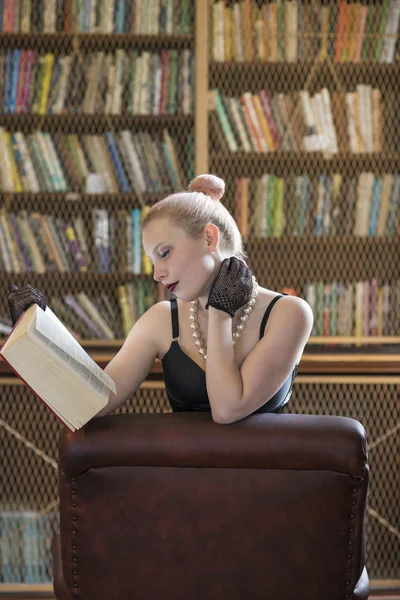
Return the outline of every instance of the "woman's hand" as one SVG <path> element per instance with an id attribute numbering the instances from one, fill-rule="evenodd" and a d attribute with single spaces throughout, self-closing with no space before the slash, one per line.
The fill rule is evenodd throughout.
<path id="1" fill-rule="evenodd" d="M 236 257 L 231 257 L 223 260 L 217 277 L 214 281 L 211 288 L 207 304 L 206 309 L 210 306 L 228 313 L 233 318 L 237 310 L 248 302 L 251 296 L 253 289 L 253 279 L 252 272 L 244 262 Z"/>
<path id="2" fill-rule="evenodd" d="M 46 310 L 46 298 L 42 291 L 29 285 L 19 288 L 14 284 L 9 286 L 8 301 L 10 314 L 13 327 L 23 312 L 27 310 L 32 304 L 38 304 L 41 309 Z"/>

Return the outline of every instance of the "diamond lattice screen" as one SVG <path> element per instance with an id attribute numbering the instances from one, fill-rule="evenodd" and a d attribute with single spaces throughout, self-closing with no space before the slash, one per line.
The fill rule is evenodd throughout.
<path id="1" fill-rule="evenodd" d="M 368 435 L 370 475 L 369 506 L 373 513 L 367 512 L 367 567 L 371 579 L 394 579 L 399 577 L 398 558 L 400 551 L 399 533 L 400 525 L 400 483 L 398 465 L 398 392 L 397 385 L 381 383 L 372 384 L 364 383 L 302 383 L 299 376 L 295 383 L 292 398 L 286 411 L 292 413 L 340 415 L 355 418 L 363 424 Z M 44 562 L 46 568 L 43 580 L 51 580 L 51 568 L 50 555 L 46 555 L 54 532 L 58 530 L 57 512 L 58 508 L 57 473 L 51 461 L 57 461 L 57 449 L 61 428 L 54 416 L 23 385 L 6 385 L 1 388 L 4 405 L 1 418 L 11 427 L 19 432 L 23 439 L 17 439 L 8 431 L 0 429 L 3 453 L 2 510 L 19 514 L 32 512 L 36 515 L 38 532 L 42 532 L 38 547 L 47 558 Z M 135 395 L 117 412 L 166 412 L 170 410 L 162 382 L 146 382 Z M 26 581 L 19 552 L 10 558 L 11 581 Z M 22 549 L 25 538 L 20 533 L 26 530 L 27 525 L 19 520 L 9 535 L 13 536 L 14 544 Z M 25 439 L 34 446 L 26 446 Z"/>
<path id="2" fill-rule="evenodd" d="M 147 207 L 173 191 L 184 189 L 194 174 L 194 63 L 193 9 L 189 2 L 185 8 L 175 7 L 168 32 L 165 20 L 153 14 L 154 23 L 144 23 L 147 12 L 142 10 L 142 23 L 134 26 L 128 13 L 118 35 L 95 34 L 84 28 L 75 35 L 44 34 L 43 24 L 32 22 L 33 33 L 23 35 L 0 34 L 0 143 L 2 158 L 0 165 L 1 196 L 0 205 L 0 263 L 3 291 L 10 282 L 35 285 L 46 293 L 50 307 L 81 339 L 123 339 L 136 319 L 152 304 L 165 295 L 152 281 L 150 264 L 141 256 L 140 223 Z M 0 297 L 0 323 L 9 324 L 5 293 Z"/>
<path id="3" fill-rule="evenodd" d="M 400 475 L 398 467 L 399 453 L 399 411 L 398 386 L 393 384 L 385 384 L 383 377 L 381 383 L 321 383 L 317 381 L 310 383 L 303 383 L 299 382 L 294 388 L 294 392 L 285 412 L 291 413 L 337 415 L 354 418 L 362 423 L 367 433 L 368 447 L 368 459 L 370 471 L 370 481 L 368 501 L 366 535 L 367 533 L 366 562 L 370 578 L 375 579 L 398 579 L 400 574 L 399 566 L 400 544 Z"/>
<path id="4" fill-rule="evenodd" d="M 182 190 L 194 175 L 194 10 L 191 2 L 172 2 L 148 5 L 133 0 L 113 2 L 28 2 L 17 0 L 2 4 L 0 18 L 0 275 L 3 292 L 0 298 L 0 336 L 5 337 L 11 326 L 5 292 L 10 284 L 38 286 L 45 293 L 50 307 L 80 340 L 124 339 L 136 319 L 151 305 L 165 296 L 153 283 L 151 266 L 141 256 L 140 225 L 147 207 L 173 191 Z M 0 508 L 1 566 L 0 583 L 38 583 L 52 580 L 50 542 L 58 526 L 57 483 L 55 463 L 60 426 L 24 387 L 4 385 L 1 390 L 1 446 L 4 459 Z M 135 406 L 142 411 L 165 408 L 156 391 L 137 393 Z"/>
<path id="5" fill-rule="evenodd" d="M 306 2 L 212 2 L 210 11 L 209 66 L 209 85 L 212 109 L 209 115 L 209 169 L 227 181 L 226 205 L 235 213 L 245 239 L 250 263 L 262 285 L 275 290 L 290 289 L 308 300 L 314 311 L 315 321 L 313 335 L 399 335 L 400 284 L 399 255 L 398 207 L 400 182 L 399 143 L 399 69 L 397 39 L 398 18 L 394 2 L 372 3 Z M 331 319 L 323 319 L 323 311 L 330 311 Z M 363 309 L 368 318 L 357 319 Z"/>
<path id="6" fill-rule="evenodd" d="M 1 419 L 0 434 L 2 457 L 2 473 L 0 491 L 0 522 L 1 542 L 0 583 L 51 583 L 53 576 L 50 547 L 54 534 L 59 531 L 58 498 L 58 475 L 57 468 L 58 444 L 62 429 L 61 425 L 45 406 L 22 384 L 1 386 Z M 117 412 L 122 413 L 130 412 L 141 413 L 170 411 L 162 382 L 145 382 L 132 398 L 127 401 Z"/>

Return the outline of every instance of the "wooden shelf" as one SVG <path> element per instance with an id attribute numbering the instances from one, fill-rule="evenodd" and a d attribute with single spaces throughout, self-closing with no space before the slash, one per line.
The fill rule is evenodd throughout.
<path id="1" fill-rule="evenodd" d="M 303 354 L 298 372 L 302 374 L 324 375 L 338 374 L 355 376 L 359 375 L 378 376 L 400 376 L 400 336 L 370 337 L 361 337 L 357 339 L 353 337 L 334 336 L 326 337 L 310 337 Z"/>
<path id="2" fill-rule="evenodd" d="M 373 249 L 379 251 L 379 249 L 383 250 L 387 248 L 389 243 L 389 250 L 392 250 L 391 246 L 397 246 L 400 242 L 400 236 L 357 236 L 348 234 L 344 235 L 339 235 L 315 236 L 309 234 L 301 236 L 294 236 L 284 235 L 280 237 L 253 237 L 246 241 L 246 246 L 251 247 L 253 252 L 258 247 L 274 244 L 279 245 L 295 244 L 297 247 L 311 245 L 316 252 L 320 251 L 322 247 L 331 249 L 337 251 L 342 247 L 348 251 L 349 247 L 365 249 L 367 251 Z"/>
<path id="3" fill-rule="evenodd" d="M 37 47 L 43 50 L 54 50 L 58 53 L 72 51 L 77 46 L 80 52 L 87 52 L 106 49 L 110 50 L 124 47 L 158 51 L 179 46 L 180 49 L 189 48 L 194 48 L 194 34 L 182 35 L 140 35 L 124 33 L 67 33 L 63 32 L 49 33 L 12 33 L 0 32 L 0 47 L 9 49 L 18 48 L 33 48 Z"/>
<path id="4" fill-rule="evenodd" d="M 356 348 L 361 345 L 367 349 L 369 348 L 375 351 L 381 349 L 386 350 L 395 347 L 397 352 L 400 347 L 400 336 L 363 336 L 355 338 L 354 336 L 311 336 L 308 341 L 308 346 L 318 346 L 321 351 L 323 348 L 333 346 L 341 348 Z"/>
<path id="5" fill-rule="evenodd" d="M 340 375 L 340 382 L 345 383 L 342 377 L 346 375 L 353 378 L 361 375 L 366 383 L 372 378 L 383 378 L 385 383 L 388 377 L 396 377 L 396 382 L 400 384 L 400 358 L 398 350 L 396 355 L 376 354 L 367 355 L 357 354 L 346 355 L 342 354 L 312 354 L 305 350 L 299 366 L 299 376 L 306 375 L 311 375 L 316 376 L 316 381 L 322 376 Z"/>
<path id="6" fill-rule="evenodd" d="M 400 376 L 400 338 L 380 338 L 382 341 L 381 346 L 377 343 L 368 348 L 364 345 L 344 348 L 342 342 L 348 338 L 336 337 L 330 341 L 329 347 L 315 349 L 315 341 L 319 338 L 310 338 L 302 357 L 299 367 L 299 375 L 349 375 L 353 376 L 362 375 L 372 377 Z M 92 340 L 88 341 L 82 340 L 81 344 L 97 364 L 104 369 L 122 346 L 124 340 Z M 148 378 L 150 380 L 162 380 L 162 362 L 157 359 L 154 363 Z M 0 358 L 0 378 L 16 378 L 15 374 L 5 362 Z M 359 344 L 364 344 L 362 339 Z"/>
<path id="7" fill-rule="evenodd" d="M 112 272 L 110 273 L 99 273 L 95 271 L 79 272 L 67 272 L 51 271 L 41 274 L 31 271 L 20 273 L 1 273 L 2 279 L 6 284 L 13 282 L 21 285 L 28 280 L 33 288 L 39 281 L 43 285 L 49 285 L 49 282 L 56 278 L 62 281 L 66 288 L 72 289 L 74 282 L 80 285 L 87 282 L 88 285 L 99 282 L 99 285 L 103 283 L 118 285 L 127 281 L 144 280 L 152 280 L 152 275 L 143 274 L 138 275 L 129 272 L 123 273 Z M 61 282 L 57 281 L 58 286 Z"/>
<path id="8" fill-rule="evenodd" d="M 306 86 L 311 93 L 318 91 L 325 85 L 333 89 L 341 88 L 349 92 L 349 84 L 353 87 L 353 83 L 362 73 L 363 83 L 376 83 L 377 78 L 384 78 L 390 85 L 385 84 L 385 90 L 396 86 L 395 82 L 399 80 L 400 74 L 400 62 L 387 63 L 371 62 L 362 62 L 358 63 L 350 62 L 337 63 L 325 61 L 310 60 L 290 63 L 286 62 L 239 62 L 229 61 L 223 62 L 213 61 L 209 62 L 209 78 L 210 88 L 232 87 L 237 94 L 247 91 L 256 92 L 266 86 L 272 93 L 279 92 L 287 93 L 298 91 Z"/>
<path id="9" fill-rule="evenodd" d="M 7 202 L 11 204 L 14 211 L 23 206 L 35 205 L 35 210 L 38 210 L 38 204 L 42 207 L 48 209 L 55 209 L 59 210 L 60 205 L 64 205 L 64 210 L 68 207 L 76 209 L 76 206 L 88 208 L 102 206 L 115 209 L 120 207 L 129 205 L 129 207 L 140 206 L 138 196 L 135 192 L 127 193 L 123 193 L 87 194 L 83 192 L 76 191 L 62 192 L 41 192 L 37 193 L 25 192 L 8 192 L 0 191 L 0 205 Z M 173 190 L 163 191 L 164 192 L 151 193 L 147 192 L 141 195 L 145 204 L 153 204 L 167 195 L 173 193 Z"/>
<path id="10" fill-rule="evenodd" d="M 61 131 L 65 134 L 71 132 L 75 133 L 78 125 L 80 135 L 84 134 L 91 135 L 95 129 L 96 134 L 100 134 L 111 129 L 135 129 L 139 127 L 147 128 L 156 126 L 161 127 L 176 127 L 181 128 L 193 126 L 194 118 L 193 114 L 186 115 L 182 114 L 136 115 L 125 113 L 117 115 L 109 114 L 89 114 L 77 112 L 73 113 L 57 115 L 48 114 L 42 115 L 30 113 L 16 113 L 10 114 L 0 113 L 0 126 L 10 130 L 26 130 Z"/>
<path id="11" fill-rule="evenodd" d="M 231 153 L 215 152 L 210 152 L 210 164 L 213 170 L 223 174 L 229 171 L 234 173 L 236 177 L 244 177 L 250 174 L 254 177 L 260 175 L 267 169 L 273 169 L 278 175 L 299 174 L 311 171 L 315 173 L 320 172 L 328 175 L 338 172 L 346 173 L 349 169 L 354 177 L 357 172 L 370 171 L 377 173 L 396 172 L 400 167 L 400 153 L 376 153 L 364 154 L 343 153 L 335 155 L 329 159 L 325 159 L 321 152 L 312 153 L 296 152 L 279 152 L 270 153 L 240 152 Z"/>
<path id="12" fill-rule="evenodd" d="M 332 68 L 336 71 L 346 72 L 349 76 L 349 71 L 356 73 L 361 69 L 366 70 L 373 70 L 380 73 L 386 72 L 390 75 L 400 73 L 400 61 L 394 61 L 391 63 L 372 61 L 360 62 L 331 62 L 331 67 L 328 61 L 310 60 L 292 62 L 280 61 L 281 62 L 259 61 L 254 62 L 246 61 L 210 61 L 209 66 L 210 74 L 217 73 L 218 75 L 231 74 L 233 69 L 246 73 L 250 70 L 253 78 L 264 72 L 272 69 L 280 72 L 284 71 L 289 76 L 298 76 L 299 71 L 299 67 L 308 73 L 313 68 L 323 70 Z"/>
<path id="13" fill-rule="evenodd" d="M 52 585 L 28 584 L 0 584 L 0 598 L 9 600 L 13 599 L 34 600 L 44 600 L 55 599 Z M 370 598 L 393 600 L 400 600 L 400 580 L 370 580 Z"/>
<path id="14" fill-rule="evenodd" d="M 299 296 L 305 297 L 304 282 L 343 282 L 346 286 L 359 281 L 371 281 L 375 277 L 380 277 L 381 266 L 386 257 L 400 257 L 400 236 L 387 237 L 346 235 L 342 236 L 329 235 L 319 237 L 309 234 L 304 236 L 287 236 L 264 238 L 249 238 L 244 245 L 249 255 L 248 264 L 253 270 L 258 281 L 278 289 L 284 284 L 296 289 Z M 400 278 L 399 261 L 386 259 L 384 266 L 384 282 L 397 282 Z M 268 275 L 264 272 L 264 255 L 270 264 Z M 290 257 L 283 262 L 282 256 Z M 400 333 L 389 329 L 391 334 Z"/>
<path id="15" fill-rule="evenodd" d="M 0 583 L 0 598 L 7 600 L 13 599 L 36 600 L 44 600 L 55 599 L 52 584 L 12 584 Z"/>
<path id="16" fill-rule="evenodd" d="M 334 71 L 339 77 L 346 75 L 347 78 L 352 79 L 362 71 L 366 74 L 369 73 L 375 77 L 379 74 L 379 76 L 396 77 L 400 76 L 400 62 L 383 63 L 374 61 L 362 62 L 335 62 L 321 61 L 313 59 L 294 62 L 287 62 L 283 61 L 279 62 L 259 61 L 255 62 L 245 61 L 226 61 L 222 62 L 213 60 L 209 62 L 209 70 L 211 81 L 215 80 L 218 84 L 218 80 L 225 77 L 232 77 L 233 72 L 239 76 L 241 80 L 245 79 L 253 80 L 253 87 L 254 82 L 263 78 L 273 79 L 278 76 L 283 80 L 289 78 L 295 80 L 298 85 L 303 75 L 306 80 L 313 69 L 317 78 L 323 73 L 330 73 L 332 77 Z"/>

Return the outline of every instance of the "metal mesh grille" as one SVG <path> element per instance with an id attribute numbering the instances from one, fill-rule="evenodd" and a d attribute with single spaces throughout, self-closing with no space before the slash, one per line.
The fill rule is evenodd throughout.
<path id="1" fill-rule="evenodd" d="M 380 579 L 399 579 L 400 526 L 400 476 L 398 467 L 399 451 L 399 412 L 398 385 L 385 384 L 384 380 L 377 384 L 361 383 L 320 383 L 316 380 L 308 383 L 302 383 L 302 378 L 298 376 L 298 382 L 295 386 L 292 398 L 285 411 L 292 413 L 338 415 L 354 418 L 362 423 L 367 433 L 369 452 L 370 482 L 366 531 L 367 535 L 366 560 L 370 578 Z"/>
<path id="2" fill-rule="evenodd" d="M 357 37 L 346 29 L 343 39 L 338 39 L 339 2 L 307 3 L 226 2 L 213 2 L 210 12 L 209 85 L 211 92 L 209 119 L 209 170 L 227 180 L 226 206 L 235 214 L 245 239 L 250 264 L 260 284 L 273 289 L 289 288 L 308 300 L 314 311 L 315 321 L 313 335 L 399 335 L 400 279 L 399 263 L 390 259 L 399 255 L 398 216 L 397 204 L 399 183 L 399 68 L 398 55 L 383 49 L 377 30 L 381 17 L 381 5 L 377 3 L 374 24 L 370 17 L 376 6 L 345 3 L 347 11 L 364 11 L 367 19 L 363 36 Z M 270 12 L 272 6 L 283 14 L 277 17 L 279 46 L 275 54 Z M 363 304 L 365 319 L 356 320 Z M 355 45 L 361 40 L 359 56 Z"/>
<path id="3" fill-rule="evenodd" d="M 164 298 L 164 291 L 153 282 L 151 265 L 144 262 L 140 245 L 140 224 L 145 208 L 173 191 L 184 189 L 194 174 L 194 63 L 193 8 L 189 2 L 185 11 L 177 3 L 168 35 L 163 25 L 139 31 L 150 35 L 132 35 L 129 15 L 125 19 L 125 29 L 117 35 L 82 33 L 75 35 L 42 34 L 41 26 L 29 35 L 20 36 L 4 33 L 0 36 L 0 69 L 4 74 L 0 95 L 1 196 L 0 201 L 0 269 L 4 289 L 11 283 L 32 285 L 44 290 L 52 310 L 82 339 L 122 339 L 134 321 L 153 303 Z M 0 323 L 9 323 L 6 297 L 4 293 L 0 299 Z M 95 327 L 82 317 L 82 308 L 90 317 L 96 310 L 104 323 Z M 124 316 L 124 297 L 128 304 L 128 314 Z"/>
<path id="4" fill-rule="evenodd" d="M 399 505 L 400 475 L 397 467 L 399 442 L 398 429 L 399 410 L 397 386 L 383 382 L 374 384 L 362 383 L 323 383 L 316 381 L 302 383 L 302 376 L 296 380 L 291 401 L 286 411 L 293 413 L 342 415 L 358 419 L 365 427 L 370 448 L 369 453 L 370 475 L 369 509 L 367 523 L 367 566 L 371 579 L 393 579 L 399 577 L 398 560 L 400 549 L 400 520 Z M 2 419 L 30 441 L 35 447 L 27 447 L 23 440 L 17 439 L 9 432 L 1 427 L 3 458 L 3 471 L 2 510 L 22 512 L 35 511 L 44 515 L 43 521 L 47 531 L 40 543 L 41 552 L 45 552 L 58 525 L 57 520 L 58 499 L 56 469 L 36 453 L 41 451 L 52 460 L 56 460 L 57 446 L 61 428 L 57 421 L 33 395 L 21 385 L 3 385 L 2 390 Z M 161 382 L 146 382 L 132 398 L 118 410 L 119 413 L 136 412 L 170 412 L 169 405 Z M 18 554 L 11 559 L 10 573 L 15 581 L 23 581 L 25 577 L 20 568 L 21 558 Z M 48 555 L 45 572 L 47 579 L 51 580 L 51 566 Z M 23 539 L 19 533 L 14 533 L 17 544 L 22 553 Z M 20 522 L 17 531 L 24 531 Z"/>
<path id="5" fill-rule="evenodd" d="M 20 384 L 8 384 L 1 387 L 1 411 L 0 434 L 2 454 L 2 468 L 0 509 L 1 555 L 0 583 L 43 583 L 52 581 L 52 564 L 50 547 L 54 534 L 59 530 L 58 477 L 56 466 L 59 439 L 62 428 L 58 421 L 30 391 Z M 169 412 L 170 410 L 162 382 L 146 382 L 116 413 L 128 413 Z"/>

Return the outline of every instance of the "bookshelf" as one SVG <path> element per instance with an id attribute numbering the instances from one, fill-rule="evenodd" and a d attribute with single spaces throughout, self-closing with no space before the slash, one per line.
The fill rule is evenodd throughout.
<path id="1" fill-rule="evenodd" d="M 293 51 L 293 38 L 302 52 L 286 61 L 284 43 L 280 60 L 245 59 L 238 61 L 214 54 L 215 40 L 214 17 L 222 2 L 167 2 L 162 5 L 179 9 L 167 34 L 165 19 L 155 34 L 153 21 L 144 10 L 139 23 L 132 23 L 129 9 L 119 29 L 103 16 L 96 34 L 87 30 L 83 13 L 74 20 L 68 10 L 77 3 L 66 0 L 54 26 L 51 14 L 40 17 L 28 32 L 25 26 L 0 33 L 0 56 L 19 50 L 34 50 L 35 56 L 74 57 L 78 66 L 68 87 L 63 103 L 55 90 L 65 67 L 61 66 L 47 97 L 62 106 L 57 114 L 28 110 L 30 104 L 20 103 L 19 112 L 6 112 L 4 105 L 6 70 L 2 61 L 0 91 L 0 127 L 11 134 L 20 132 L 28 145 L 32 133 L 50 134 L 61 168 L 54 180 L 39 153 L 35 155 L 39 192 L 32 191 L 31 181 L 19 192 L 13 179 L 6 190 L 1 169 L 0 213 L 36 213 L 75 223 L 81 217 L 83 241 L 87 244 L 86 270 L 80 270 L 71 248 L 64 242 L 64 271 L 49 253 L 44 271 L 29 270 L 19 249 L 17 274 L 2 258 L 0 276 L 5 291 L 10 283 L 28 283 L 45 290 L 54 311 L 67 293 L 76 296 L 83 291 L 95 302 L 102 293 L 108 297 L 95 306 L 113 329 L 114 338 L 96 337 L 82 325 L 76 312 L 69 312 L 63 321 L 81 336 L 83 346 L 103 368 L 123 344 L 124 325 L 118 289 L 125 285 L 132 319 L 152 303 L 163 298 L 143 263 L 137 268 L 126 257 L 134 252 L 132 209 L 140 209 L 185 186 L 195 173 L 215 172 L 227 181 L 226 202 L 244 229 L 249 262 L 259 282 L 271 289 L 294 288 L 299 295 L 306 298 L 306 284 L 319 284 L 319 305 L 326 308 L 314 319 L 321 329 L 314 331 L 300 366 L 290 410 L 294 411 L 350 415 L 364 423 L 370 440 L 378 440 L 397 425 L 396 394 L 400 380 L 398 349 L 400 341 L 400 267 L 395 257 L 400 256 L 399 218 L 393 235 L 354 235 L 354 203 L 346 226 L 332 234 L 329 211 L 325 211 L 326 234 L 317 236 L 314 229 L 320 177 L 342 176 L 341 198 L 346 199 L 350 180 L 355 194 L 361 173 L 374 173 L 374 181 L 388 174 L 400 175 L 399 104 L 400 60 L 396 51 L 391 62 L 372 60 L 335 60 L 339 2 L 323 2 L 324 17 L 318 2 L 308 2 L 314 20 L 298 20 L 298 28 L 285 31 L 285 2 L 275 3 L 283 8 L 279 29 Z M 359 84 L 378 88 L 381 94 L 381 148 L 362 152 L 343 151 L 343 140 L 338 139 L 340 150 L 327 156 L 321 151 L 310 152 L 290 146 L 290 129 L 303 126 L 296 94 L 306 89 L 312 97 L 325 88 L 331 93 L 355 93 Z M 253 96 L 263 89 L 292 98 L 288 121 L 281 131 L 282 148 L 266 152 L 241 149 L 231 153 L 216 113 L 214 89 L 222 96 L 239 98 L 249 91 Z M 179 56 L 190 51 L 189 72 L 184 70 L 188 87 L 184 97 L 164 84 L 164 109 L 150 110 L 149 104 L 134 97 L 126 75 L 120 94 L 108 100 L 110 70 L 104 72 L 94 99 L 87 94 L 93 57 L 101 52 L 112 57 L 107 66 L 117 68 L 117 51 L 123 51 L 130 69 L 145 52 L 152 57 L 166 51 L 176 51 Z M 57 482 L 52 465 L 3 428 L 6 444 L 6 493 L 15 511 L 46 511 L 57 500 Z M 302 234 L 261 232 L 255 219 L 243 222 L 243 206 L 250 215 L 259 215 L 255 182 L 267 174 L 288 182 L 297 177 L 309 176 L 310 202 L 307 227 Z M 8 405 L 2 419 L 52 461 L 56 460 L 59 426 L 0 362 L 1 392 Z M 104 139 L 102 148 L 113 170 L 114 184 L 96 193 L 86 189 L 85 171 L 77 160 L 80 150 L 68 151 L 68 136 L 104 136 L 107 131 L 114 135 L 128 182 L 127 192 Z M 340 335 L 327 317 L 333 299 L 321 285 L 343 282 L 346 287 L 378 278 L 382 323 L 377 327 L 377 312 L 370 311 L 376 331 L 356 327 L 355 310 L 357 305 L 355 292 L 346 305 L 347 320 Z M 400 486 L 395 474 L 396 432 L 377 448 L 371 459 L 371 500 L 389 524 L 396 526 L 397 492 Z M 400 551 L 397 537 L 371 515 L 368 526 L 369 577 L 378 582 L 400 580 L 395 560 Z M 161 365 L 158 360 L 140 390 L 121 410 L 166 412 L 168 406 L 163 388 Z M 0 596 L 12 592 L 15 597 L 40 594 L 51 598 L 51 584 L 25 583 L 20 573 L 18 582 L 0 581 Z M 139 186 L 137 175 L 123 150 L 120 132 L 148 134 L 133 140 L 146 184 Z M 243 12 L 244 33 L 265 3 L 225 1 L 226 15 L 236 4 Z M 168 152 L 161 153 L 165 129 L 172 139 L 176 157 L 181 160 L 176 169 L 166 163 Z M 107 211 L 108 240 L 104 241 L 95 226 L 94 210 Z M 337 134 L 348 131 L 346 110 L 333 117 Z M 157 139 L 158 164 L 149 163 L 149 139 Z M 88 146 L 81 144 L 89 171 L 97 172 Z M 7 322 L 6 294 L 0 300 L 0 322 Z M 139 68 L 151 74 L 157 67 L 157 59 L 147 58 L 150 64 Z M 382 34 L 370 26 L 369 42 L 377 44 Z M 288 187 L 284 189 L 282 217 L 287 218 Z M 151 77 L 143 77 L 144 98 Z M 342 37 L 350 43 L 355 33 L 344 32 Z M 63 245 L 59 228 L 53 238 Z M 110 252 L 107 261 L 102 262 L 104 247 Z M 105 164 L 101 153 L 94 163 Z M 253 6 L 253 17 L 244 12 Z M 48 523 L 47 543 L 52 536 Z M 92 115 L 82 109 L 89 105 Z M 134 1 L 119 4 L 136 6 Z"/>
<path id="2" fill-rule="evenodd" d="M 398 6 L 393 2 L 360 4 L 348 2 L 294 2 L 258 3 L 245 0 L 241 2 L 210 2 L 208 38 L 203 40 L 208 53 L 209 134 L 204 147 L 205 169 L 220 174 L 228 183 L 228 202 L 244 235 L 250 263 L 257 277 L 272 289 L 289 288 L 308 300 L 313 309 L 315 322 L 310 343 L 318 342 L 321 337 L 333 336 L 337 344 L 346 338 L 378 337 L 390 343 L 400 332 L 400 322 L 394 314 L 400 309 L 399 267 L 391 258 L 399 255 L 399 105 Z M 343 312 L 350 315 L 346 326 Z"/>
<path id="3" fill-rule="evenodd" d="M 95 10 L 86 15 L 85 3 L 67 1 L 27 14 L 26 3 L 18 2 L 7 13 L 0 36 L 0 139 L 6 158 L 1 170 L 1 274 L 5 282 L 23 283 L 27 275 L 32 284 L 46 289 L 49 305 L 62 303 L 65 323 L 83 339 L 102 339 L 102 334 L 82 324 L 80 306 L 67 307 L 64 295 L 69 291 L 76 302 L 76 295 L 85 290 L 95 311 L 109 325 L 120 344 L 131 323 L 153 303 L 164 297 L 163 291 L 152 283 L 151 270 L 142 263 L 139 239 L 142 209 L 175 190 L 181 189 L 194 174 L 194 48 L 193 11 L 189 3 L 167 2 L 155 15 L 155 9 L 136 6 L 137 2 L 119 2 L 114 15 L 110 3 L 98 2 Z M 7 306 L 4 298 L 0 303 L 0 322 L 7 323 Z M 94 174 L 94 188 L 90 183 L 90 174 Z"/>
<path id="4" fill-rule="evenodd" d="M 208 118 L 202 129 L 202 172 L 215 172 L 227 181 L 226 201 L 244 235 L 250 264 L 258 280 L 272 290 L 293 289 L 313 306 L 315 325 L 300 365 L 298 382 L 288 410 L 294 412 L 340 414 L 357 418 L 365 425 L 371 446 L 370 455 L 371 480 L 370 507 L 386 517 L 385 524 L 368 512 L 368 568 L 371 579 L 395 578 L 400 589 L 398 567 L 389 560 L 391 552 L 399 552 L 399 522 L 394 503 L 400 485 L 397 475 L 398 411 L 393 403 L 394 386 L 399 383 L 398 357 L 400 323 L 396 315 L 400 309 L 398 257 L 400 253 L 397 186 L 393 186 L 400 172 L 398 15 L 393 2 L 361 3 L 325 1 L 293 2 L 215 1 L 209 3 L 207 31 L 195 51 L 208 55 L 207 84 L 202 90 L 208 106 Z M 372 106 L 361 114 L 350 110 L 364 93 L 375 96 L 374 118 Z M 382 199 L 393 206 L 393 221 L 387 229 Z M 324 146 L 318 135 L 330 131 Z M 373 404 L 377 420 L 369 416 Z M 368 178 L 370 189 L 361 186 Z M 383 195 L 384 184 L 390 191 Z M 311 102 L 304 102 L 305 92 Z"/>

